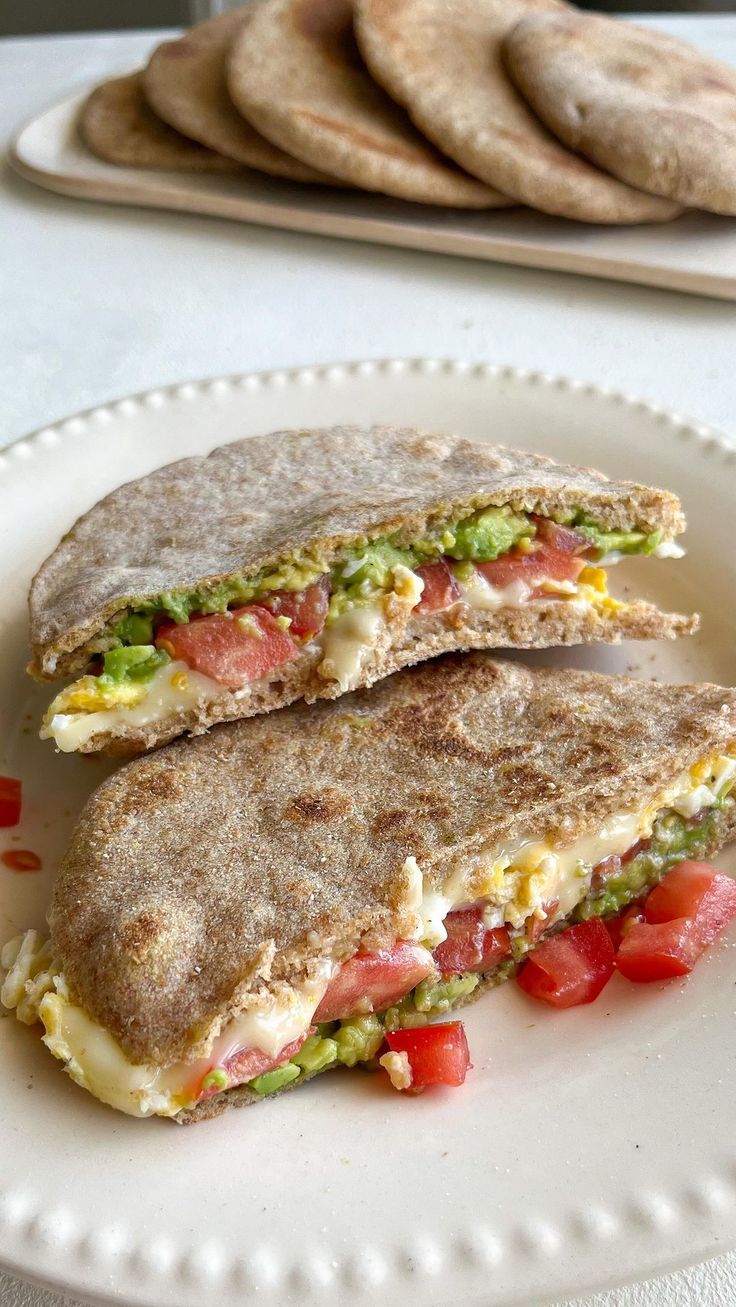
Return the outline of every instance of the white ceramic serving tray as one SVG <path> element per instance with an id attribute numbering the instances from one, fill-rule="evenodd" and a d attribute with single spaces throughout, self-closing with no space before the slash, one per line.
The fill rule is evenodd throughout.
<path id="1" fill-rule="evenodd" d="M 546 1010 L 509 983 L 463 1012 L 474 1065 L 464 1087 L 406 1099 L 379 1076 L 339 1071 L 271 1101 L 186 1129 L 158 1119 L 139 1121 L 111 1111 L 72 1083 L 41 1043 L 38 1030 L 0 1019 L 0 1265 L 94 1301 L 150 1307 L 329 1307 L 530 1307 L 694 1262 L 736 1244 L 736 1149 L 733 1081 L 736 933 L 733 929 L 685 982 L 637 987 L 615 977 L 595 1005 L 566 1012 Z M 736 449 L 706 427 L 618 394 L 520 370 L 433 360 L 394 360 L 297 369 L 179 385 L 110 403 L 40 431 L 0 453 L 0 566 L 4 610 L 0 651 L 0 773 L 23 778 L 22 826 L 0 832 L 0 849 L 30 847 L 44 859 L 41 874 L 13 875 L 0 864 L 0 940 L 43 921 L 54 872 L 82 803 L 114 764 L 58 754 L 35 733 L 50 690 L 28 680 L 26 591 L 34 571 L 79 514 L 116 485 L 172 460 L 237 438 L 284 427 L 351 422 L 413 423 L 525 448 L 670 488 L 682 495 L 689 518 L 688 556 L 679 562 L 630 561 L 612 570 L 616 593 L 628 583 L 663 606 L 703 612 L 702 633 L 688 640 L 539 652 L 531 660 L 676 680 L 734 680 L 736 557 L 726 542 L 736 500 Z M 733 851 L 718 861 L 736 870 Z"/>
<path id="2" fill-rule="evenodd" d="M 521 208 L 495 212 L 470 212 L 417 205 L 372 194 L 307 187 L 250 173 L 237 177 L 197 176 L 113 167 L 93 157 L 78 140 L 76 122 L 86 91 L 70 97 L 35 118 L 20 131 L 11 148 L 11 163 L 22 176 L 52 191 L 91 200 L 193 212 L 286 229 L 612 279 L 736 300 L 736 220 L 693 212 L 672 223 L 633 227 L 598 227 L 543 215 Z"/>

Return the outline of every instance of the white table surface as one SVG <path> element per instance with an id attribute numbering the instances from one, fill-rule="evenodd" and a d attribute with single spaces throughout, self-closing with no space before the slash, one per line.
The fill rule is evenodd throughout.
<path id="1" fill-rule="evenodd" d="M 713 424 L 736 436 L 736 307 L 725 302 L 583 278 L 310 237 L 210 219 L 103 206 L 56 197 L 22 181 L 5 166 L 0 183 L 0 444 L 83 408 L 153 386 L 202 376 L 362 357 L 423 354 L 486 360 L 560 373 L 625 390 Z M 5 142 L 24 120 L 63 95 L 138 63 L 162 33 L 0 40 L 0 134 Z M 662 1279 L 582 1299 L 578 1307 L 736 1307 L 736 1253 Z M 736 16 L 676 16 L 651 21 L 736 65 Z M 60 1307 L 66 1300 L 0 1273 L 1 1307 Z"/>

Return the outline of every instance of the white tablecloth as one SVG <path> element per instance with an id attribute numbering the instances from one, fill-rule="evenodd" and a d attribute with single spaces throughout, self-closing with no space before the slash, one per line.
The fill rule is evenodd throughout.
<path id="1" fill-rule="evenodd" d="M 111 207 L 55 197 L 18 179 L 6 168 L 0 193 L 0 391 L 3 395 L 0 444 L 80 409 L 153 386 L 207 375 L 363 357 L 424 354 L 486 360 L 562 373 L 632 392 L 735 433 L 736 308 L 729 303 L 582 278 L 271 231 L 217 220 Z M 29 117 L 54 100 L 108 74 L 135 66 L 159 37 L 147 34 L 22 39 L 0 42 L 0 133 L 6 139 Z M 657 1281 L 586 1298 L 584 1307 L 736 1307 L 736 1254 Z M 658 18 L 657 23 L 736 65 L 736 16 Z M 1 1307 L 59 1307 L 63 1299 L 0 1273 Z"/>

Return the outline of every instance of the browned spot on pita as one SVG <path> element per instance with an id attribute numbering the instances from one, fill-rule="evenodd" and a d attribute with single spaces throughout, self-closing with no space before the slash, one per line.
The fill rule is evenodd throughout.
<path id="1" fill-rule="evenodd" d="M 134 961 L 142 961 L 151 948 L 165 931 L 166 923 L 163 913 L 156 911 L 145 911 L 120 928 L 120 940 L 123 951 L 129 955 Z"/>
<path id="2" fill-rule="evenodd" d="M 399 838 L 417 833 L 418 824 L 445 822 L 450 816 L 453 810 L 442 793 L 424 792 L 409 797 L 405 807 L 379 810 L 372 822 L 373 834 Z"/>
<path id="3" fill-rule="evenodd" d="M 128 811 L 139 813 L 155 808 L 162 802 L 172 801 L 181 797 L 186 791 L 182 780 L 178 774 L 168 769 L 144 780 L 141 777 L 141 783 L 131 787 L 127 797 Z"/>
<path id="4" fill-rule="evenodd" d="M 304 792 L 294 797 L 286 809 L 285 815 L 288 819 L 306 824 L 332 822 L 346 815 L 353 810 L 353 800 L 347 792 L 336 787 L 327 787 L 321 790 Z"/>

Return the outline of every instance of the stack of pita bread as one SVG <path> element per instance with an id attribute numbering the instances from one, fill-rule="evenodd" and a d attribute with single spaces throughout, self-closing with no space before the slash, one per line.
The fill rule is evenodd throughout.
<path id="1" fill-rule="evenodd" d="M 558 0 L 257 0 L 194 27 L 183 38 L 158 45 L 145 69 L 97 86 L 81 111 L 81 136 L 95 155 L 117 165 L 205 173 L 243 173 L 248 169 L 313 186 L 354 187 L 424 204 L 467 209 L 500 209 L 516 204 L 584 222 L 668 222 L 686 207 L 736 215 L 736 71 L 674 38 L 597 14 L 581 13 Z"/>
<path id="2" fill-rule="evenodd" d="M 670 220 L 687 206 L 736 215 L 736 73 L 687 44 L 633 24 L 575 10 L 559 0 L 259 0 L 198 25 L 182 38 L 160 44 L 143 71 L 105 83 L 92 92 L 81 114 L 81 134 L 92 153 L 114 164 L 197 172 L 239 172 L 250 169 L 307 185 L 350 186 L 419 203 L 471 209 L 495 209 L 521 203 L 547 213 L 587 222 L 627 224 Z"/>

